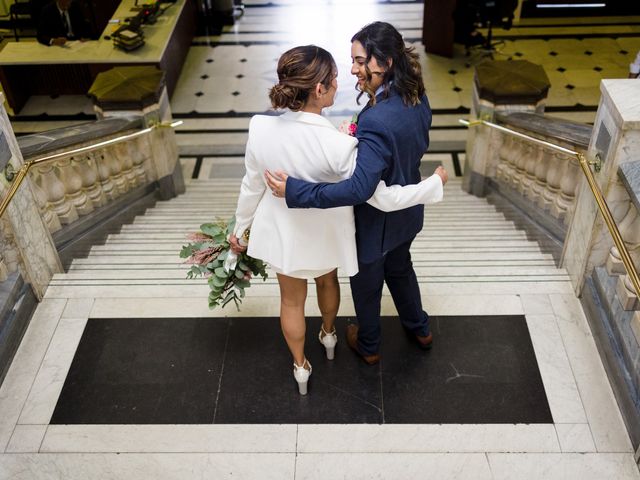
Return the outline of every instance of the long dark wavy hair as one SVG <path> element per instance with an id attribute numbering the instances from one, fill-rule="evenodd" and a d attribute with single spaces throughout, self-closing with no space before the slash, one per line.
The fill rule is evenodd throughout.
<path id="1" fill-rule="evenodd" d="M 388 97 L 391 84 L 400 94 L 405 104 L 410 105 L 417 105 L 425 92 L 418 55 L 413 47 L 407 47 L 401 35 L 391 24 L 378 21 L 365 26 L 351 38 L 351 42 L 357 41 L 361 43 L 365 50 L 367 55 L 365 63 L 366 79 L 358 98 L 358 104 L 361 97 L 365 92 L 369 97 L 369 104 L 376 105 L 375 93 L 370 85 L 372 74 L 367 65 L 373 56 L 380 65 L 388 65 L 391 60 L 391 65 L 386 71 L 383 78 L 384 98 Z"/>

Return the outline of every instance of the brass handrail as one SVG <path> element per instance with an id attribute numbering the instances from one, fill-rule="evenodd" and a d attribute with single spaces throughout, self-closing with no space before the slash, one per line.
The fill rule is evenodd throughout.
<path id="1" fill-rule="evenodd" d="M 77 154 L 98 149 L 108 145 L 122 142 L 145 134 L 157 128 L 175 128 L 184 122 L 180 120 L 169 123 L 157 123 L 151 126 L 133 133 L 120 136 L 90 145 L 53 154 L 31 160 L 23 164 L 17 172 L 10 185 L 7 194 L 0 203 L 0 216 L 1 218 L 30 170 L 33 166 L 55 160 L 59 158 Z M 7 167 L 11 166 L 8 163 Z"/>
<path id="2" fill-rule="evenodd" d="M 594 165 L 596 171 L 600 170 L 601 161 L 599 158 L 594 162 L 588 162 L 586 158 L 583 154 L 513 130 L 486 120 L 482 120 L 468 121 L 460 118 L 458 122 L 468 127 L 480 125 L 485 125 L 503 132 L 569 155 L 576 157 L 587 180 L 588 184 L 613 240 L 615 245 L 619 252 L 625 268 L 631 280 L 637 295 L 640 299 L 640 277 L 633 263 L 630 255 L 604 197 L 601 192 L 590 169 L 590 165 Z"/>

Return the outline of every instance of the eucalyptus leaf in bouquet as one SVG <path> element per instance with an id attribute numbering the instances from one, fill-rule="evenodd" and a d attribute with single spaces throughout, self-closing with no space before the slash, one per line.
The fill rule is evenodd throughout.
<path id="1" fill-rule="evenodd" d="M 252 277 L 262 276 L 263 282 L 268 276 L 266 272 L 266 265 L 263 261 L 251 257 L 244 253 L 237 255 L 231 251 L 228 239 L 235 227 L 235 216 L 228 222 L 219 219 L 214 223 L 207 223 L 200 226 L 200 231 L 188 234 L 187 238 L 191 242 L 181 248 L 180 257 L 186 259 L 185 263 L 192 266 L 186 274 L 189 279 L 201 276 L 208 279 L 210 291 L 208 298 L 209 308 L 213 309 L 218 306 L 224 307 L 232 301 L 238 310 L 245 295 L 245 289 L 250 287 Z"/>

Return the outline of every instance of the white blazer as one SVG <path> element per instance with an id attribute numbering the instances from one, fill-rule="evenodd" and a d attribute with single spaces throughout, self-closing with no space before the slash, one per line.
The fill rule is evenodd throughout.
<path id="1" fill-rule="evenodd" d="M 250 238 L 247 253 L 268 263 L 277 271 L 297 278 L 313 278 L 339 267 L 345 275 L 354 276 L 358 270 L 355 236 L 355 226 L 352 206 L 327 209 L 288 209 L 285 199 L 274 197 L 268 189 L 264 177 L 265 170 L 281 170 L 294 177 L 313 182 L 337 182 L 350 177 L 356 167 L 357 139 L 340 132 L 323 116 L 306 112 L 287 112 L 280 116 L 256 115 L 251 119 L 245 157 L 246 173 L 242 181 L 236 214 L 235 235 L 239 237 L 250 227 Z M 394 211 L 425 203 L 434 203 L 442 200 L 443 188 L 440 177 L 435 174 L 418 184 L 403 187 L 396 185 L 388 187 L 381 181 L 373 196 L 367 203 L 383 211 Z"/>

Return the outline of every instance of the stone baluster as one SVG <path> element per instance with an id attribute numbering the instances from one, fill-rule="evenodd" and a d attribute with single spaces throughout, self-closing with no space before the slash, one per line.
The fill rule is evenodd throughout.
<path id="1" fill-rule="evenodd" d="M 132 188 L 136 187 L 140 185 L 144 184 L 144 179 L 141 181 L 139 174 L 135 167 L 135 163 L 137 155 L 134 142 L 127 142 L 126 147 L 127 156 L 129 168 L 128 175 L 127 177 Z"/>
<path id="2" fill-rule="evenodd" d="M 534 198 L 533 187 L 535 185 L 536 177 L 535 173 L 537 165 L 540 163 L 543 155 L 543 149 L 536 145 L 530 145 L 532 147 L 525 164 L 525 175 L 523 178 L 521 183 L 522 187 L 522 192 L 525 197 Z"/>
<path id="3" fill-rule="evenodd" d="M 38 169 L 41 181 L 41 186 L 47 195 L 47 200 L 51 207 L 58 217 L 61 224 L 66 225 L 71 223 L 78 219 L 78 213 L 73 203 L 66 198 L 65 191 L 65 185 L 57 176 L 53 165 L 50 163 L 41 165 Z"/>
<path id="4" fill-rule="evenodd" d="M 618 228 L 627 248 L 629 251 L 633 262 L 637 269 L 640 267 L 640 217 L 637 210 L 634 205 L 630 201 L 629 207 L 624 217 L 618 224 Z M 626 274 L 626 270 L 622 261 L 620 253 L 615 244 L 610 250 L 606 265 L 607 272 L 611 275 L 622 275 Z"/>
<path id="5" fill-rule="evenodd" d="M 606 264 L 607 273 L 610 275 L 621 275 L 625 274 L 626 270 L 622 261 L 622 257 L 617 247 L 614 245 L 610 250 L 608 258 Z"/>
<path id="6" fill-rule="evenodd" d="M 517 191 L 523 196 L 527 188 L 526 177 L 527 173 L 526 166 L 535 152 L 535 146 L 526 140 L 522 142 L 521 153 L 516 161 L 516 177 L 517 175 L 516 187 Z"/>
<path id="7" fill-rule="evenodd" d="M 500 182 L 508 182 L 509 159 L 513 142 L 512 136 L 507 134 L 501 135 L 502 142 L 499 151 L 499 159 L 498 164 L 496 168 L 496 179 Z"/>
<path id="8" fill-rule="evenodd" d="M 541 153 L 535 168 L 535 181 L 531 184 L 530 194 L 533 201 L 537 204 L 539 204 L 542 196 L 546 188 L 546 182 L 547 174 L 552 156 L 552 152 L 548 149 L 542 148 Z"/>
<path id="9" fill-rule="evenodd" d="M 526 172 L 525 166 L 532 151 L 532 145 L 525 140 L 519 141 L 520 147 L 515 160 L 515 172 L 512 179 L 512 187 L 519 192 L 523 193 L 524 184 L 523 183 Z"/>
<path id="10" fill-rule="evenodd" d="M 144 174 L 148 181 L 158 180 L 158 173 L 156 170 L 155 165 L 151 158 L 149 142 L 145 135 L 136 138 L 133 147 L 135 153 L 134 158 L 134 165 L 138 165 L 144 172 Z M 138 175 L 141 175 L 140 171 L 138 169 Z"/>
<path id="11" fill-rule="evenodd" d="M 96 165 L 101 191 L 108 203 L 118 197 L 118 192 L 111 178 L 111 168 L 105 156 L 104 150 L 101 150 L 93 154 Z"/>
<path id="12" fill-rule="evenodd" d="M 60 180 L 64 183 L 66 197 L 72 202 L 79 216 L 83 216 L 91 213 L 94 209 L 93 204 L 83 189 L 83 183 L 82 178 L 72 164 L 72 157 L 68 157 L 55 162 L 58 168 Z"/>
<path id="13" fill-rule="evenodd" d="M 560 194 L 560 186 L 562 179 L 563 171 L 565 167 L 565 162 L 566 158 L 563 154 L 554 151 L 551 155 L 547 172 L 546 181 L 546 187 L 539 199 L 538 206 L 545 210 L 549 210 Z"/>
<path id="14" fill-rule="evenodd" d="M 629 276 L 626 274 L 618 277 L 618 280 L 616 286 L 616 294 L 624 310 L 638 310 L 640 306 L 633 284 Z"/>
<path id="15" fill-rule="evenodd" d="M 561 179 L 559 194 L 551 207 L 551 214 L 558 218 L 563 219 L 564 223 L 568 224 L 575 206 L 575 198 L 581 174 L 579 162 L 577 158 L 573 156 L 565 156 L 565 169 Z"/>
<path id="16" fill-rule="evenodd" d="M 4 262 L 4 257 L 3 259 L 2 255 L 0 251 L 0 282 L 2 282 L 6 280 L 8 276 L 9 272 L 7 267 Z"/>
<path id="17" fill-rule="evenodd" d="M 36 173 L 30 173 L 33 179 L 32 186 L 37 203 L 41 214 L 50 233 L 56 232 L 62 228 L 60 221 L 56 213 L 53 209 L 51 204 L 48 201 L 47 194 L 41 186 L 42 181 L 40 175 Z M 34 172 L 34 170 L 30 171 Z"/>
<path id="18" fill-rule="evenodd" d="M 14 239 L 10 224 L 7 220 L 0 219 L 0 225 L 1 229 L 0 234 L 0 252 L 8 275 L 9 274 L 18 270 L 20 261 L 20 255 Z"/>
<path id="19" fill-rule="evenodd" d="M 131 142 L 123 142 L 115 145 L 112 151 L 118 158 L 121 164 L 122 174 L 124 176 L 126 192 L 136 187 L 138 183 L 136 175 L 133 169 L 133 160 L 131 156 Z"/>
<path id="20" fill-rule="evenodd" d="M 523 146 L 523 142 L 520 138 L 512 137 L 512 148 L 508 159 L 509 163 L 508 167 L 506 170 L 507 174 L 505 180 L 506 180 L 505 184 L 511 188 L 515 188 L 518 182 L 517 179 L 517 162 L 522 153 Z"/>
<path id="21" fill-rule="evenodd" d="M 502 147 L 500 150 L 500 171 L 497 170 L 497 180 L 504 185 L 510 185 L 511 177 L 515 168 L 514 163 L 514 154 L 518 147 L 516 141 L 516 139 L 509 135 L 505 134 Z"/>
<path id="22" fill-rule="evenodd" d="M 504 183 L 507 185 L 512 185 L 514 181 L 516 173 L 516 163 L 517 159 L 520 154 L 521 150 L 521 141 L 515 137 L 509 135 L 510 139 L 510 147 L 507 153 L 507 158 L 508 164 L 505 170 L 505 179 Z"/>
<path id="23" fill-rule="evenodd" d="M 89 199 L 94 209 L 103 206 L 106 202 L 99 180 L 99 175 L 93 153 L 91 152 L 81 157 L 76 157 L 72 158 L 72 164 L 74 168 L 78 173 L 82 182 L 82 189 Z"/>
<path id="24" fill-rule="evenodd" d="M 131 141 L 129 151 L 133 165 L 133 171 L 137 179 L 137 183 L 142 185 L 147 183 L 148 178 L 152 178 L 147 173 L 147 169 L 151 169 L 152 167 L 149 156 L 144 149 L 140 148 L 142 144 L 140 138 L 136 138 L 132 143 Z"/>
<path id="25" fill-rule="evenodd" d="M 117 196 L 120 196 L 127 192 L 127 181 L 124 174 L 121 161 L 113 146 L 105 149 L 104 161 L 105 160 L 110 169 L 110 177 L 113 182 Z"/>
<path id="26" fill-rule="evenodd" d="M 561 211 L 555 206 L 558 204 L 562 191 L 561 187 L 563 179 L 567 173 L 568 167 L 568 157 L 562 153 L 558 153 L 555 157 L 556 161 L 558 164 L 557 179 L 554 179 L 554 183 L 549 182 L 553 192 L 554 196 L 548 207 L 549 212 L 556 218 L 560 218 Z"/>

